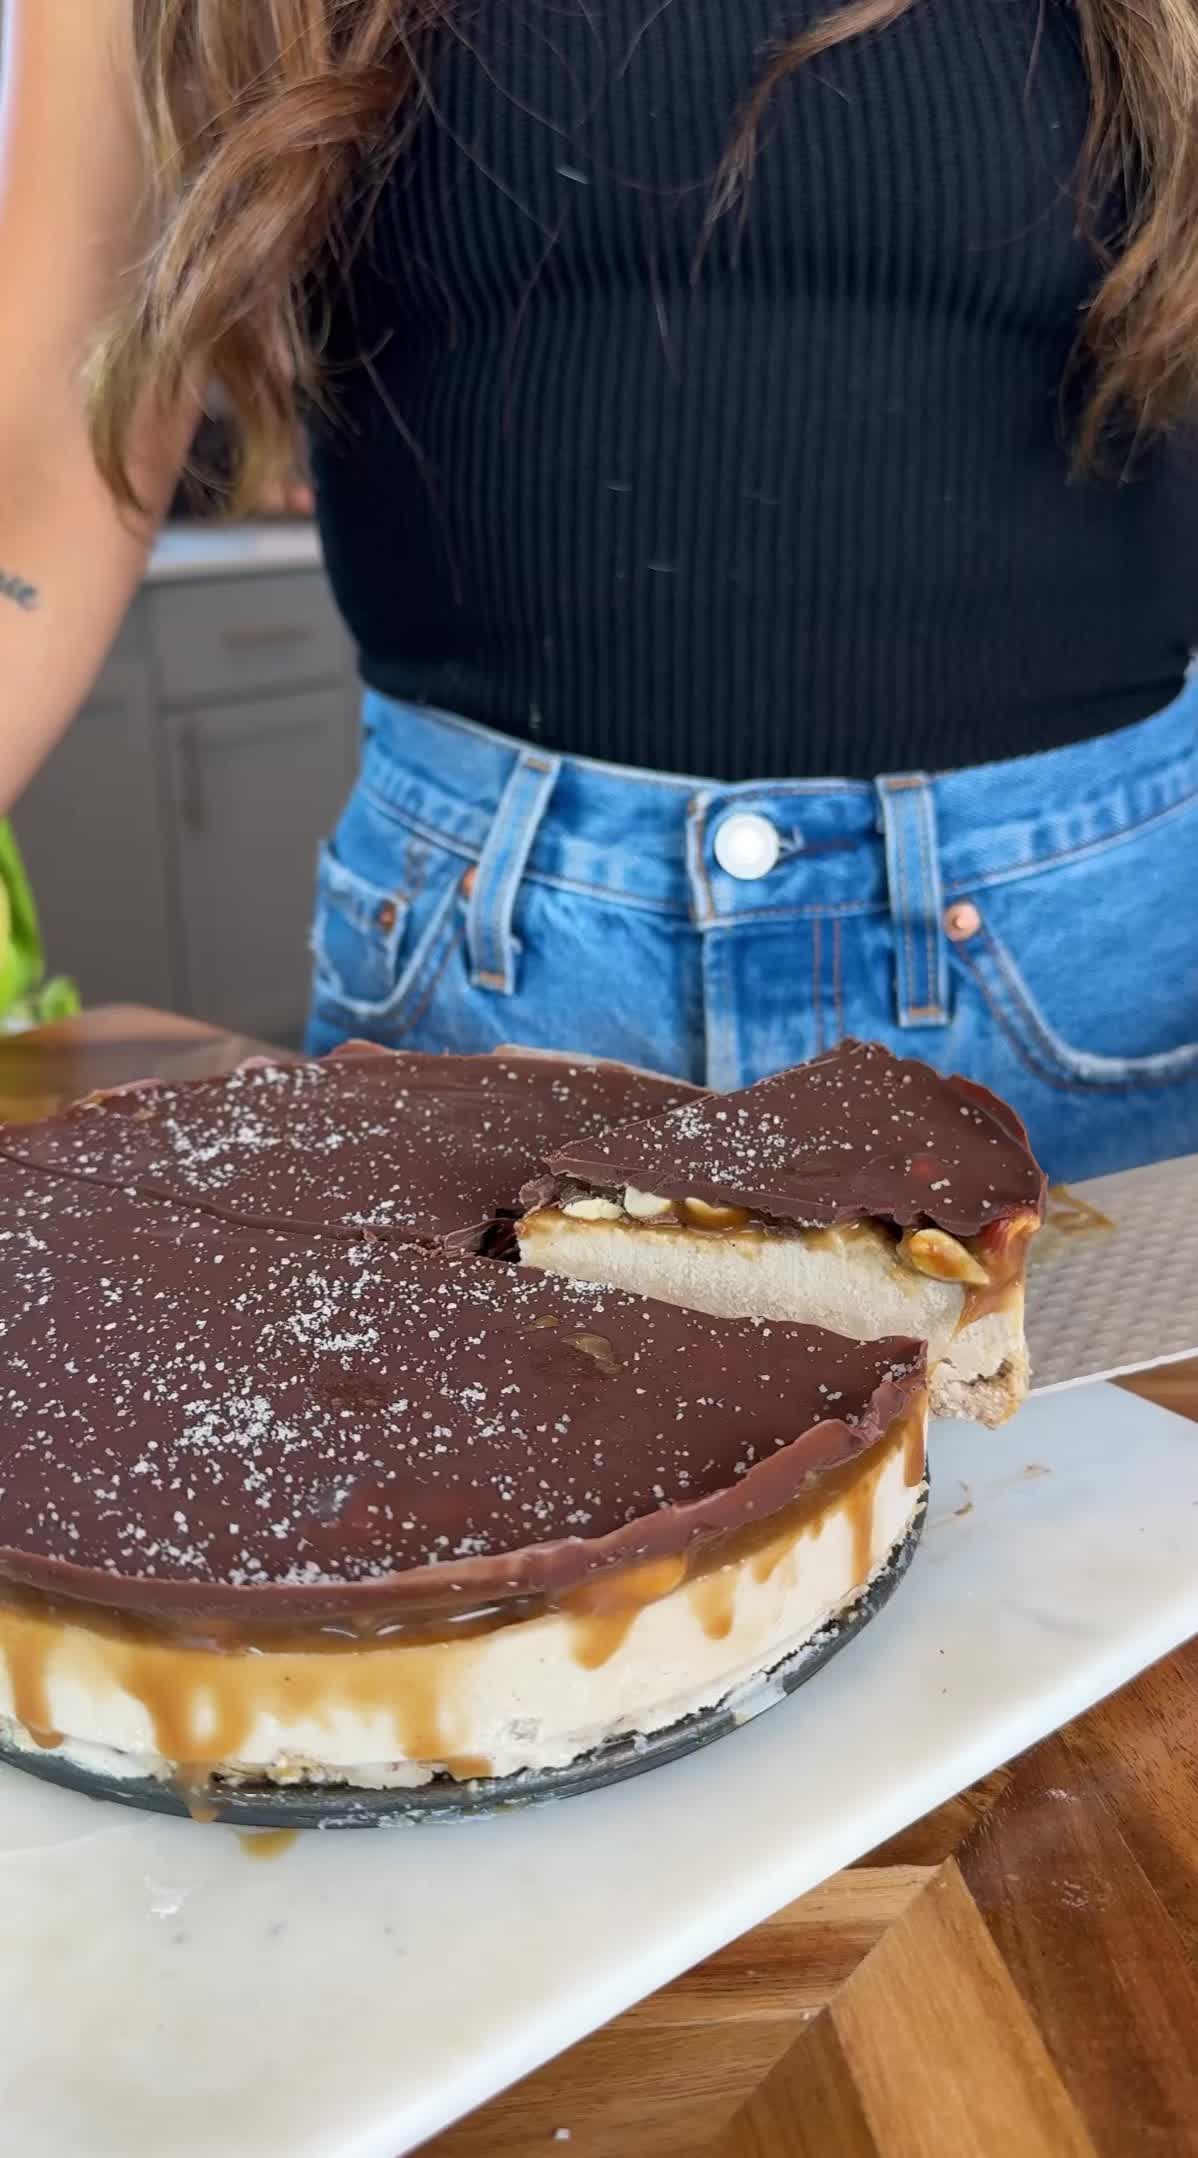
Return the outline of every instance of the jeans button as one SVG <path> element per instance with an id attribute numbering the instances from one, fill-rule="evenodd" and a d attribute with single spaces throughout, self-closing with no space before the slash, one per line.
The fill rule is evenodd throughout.
<path id="1" fill-rule="evenodd" d="M 777 830 L 767 817 L 756 813 L 736 812 L 724 819 L 714 833 L 713 850 L 718 866 L 735 879 L 749 881 L 764 877 L 775 867 L 782 849 Z"/>

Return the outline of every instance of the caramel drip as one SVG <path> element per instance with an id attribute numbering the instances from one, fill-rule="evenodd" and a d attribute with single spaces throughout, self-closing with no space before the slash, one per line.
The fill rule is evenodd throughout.
<path id="1" fill-rule="evenodd" d="M 923 1409 L 910 1413 L 902 1422 L 904 1466 L 904 1483 L 909 1488 L 914 1488 L 923 1482 L 926 1472 L 926 1439 Z"/>
<path id="2" fill-rule="evenodd" d="M 805 1532 L 804 1526 L 775 1535 L 754 1554 L 749 1561 L 754 1580 L 762 1584 L 769 1580 L 782 1562 L 794 1552 L 798 1540 Z"/>
<path id="3" fill-rule="evenodd" d="M 871 1561 L 877 1476 L 871 1475 L 862 1477 L 847 1499 L 845 1508 L 852 1536 L 852 1576 L 854 1583 L 862 1583 L 871 1572 Z"/>
<path id="4" fill-rule="evenodd" d="M 819 1535 L 831 1516 L 844 1511 L 852 1529 L 854 1578 L 864 1581 L 872 1566 L 875 1498 L 883 1473 L 901 1447 L 905 1485 L 912 1489 L 922 1482 L 925 1471 L 926 1397 L 920 1396 L 874 1448 L 821 1477 L 813 1490 L 762 1521 L 752 1522 L 707 1546 L 695 1546 L 684 1560 L 659 1562 L 589 1584 L 564 1602 L 575 1630 L 574 1657 L 587 1668 L 597 1668 L 621 1647 L 640 1608 L 686 1582 L 691 1606 L 711 1639 L 725 1638 L 732 1626 L 737 1570 L 747 1563 L 756 1582 L 766 1583 L 783 1562 L 793 1559 L 803 1538 Z"/>
<path id="5" fill-rule="evenodd" d="M 237 1831 L 238 1840 L 246 1856 L 259 1862 L 269 1862 L 281 1857 L 297 1842 L 299 1832 L 293 1828 L 269 1831 Z"/>
<path id="6" fill-rule="evenodd" d="M 923 1482 L 926 1460 L 925 1428 L 926 1398 L 916 1399 L 908 1415 L 893 1424 L 885 1438 L 865 1456 L 843 1465 L 822 1479 L 814 1492 L 799 1499 L 766 1522 L 743 1529 L 723 1547 L 722 1557 L 730 1552 L 733 1564 L 748 1559 L 754 1580 L 766 1583 L 783 1562 L 794 1557 L 804 1537 L 818 1536 L 833 1513 L 847 1512 L 854 1538 L 854 1567 L 859 1579 L 870 1571 L 875 1499 L 878 1484 L 898 1448 L 902 1448 L 904 1484 L 911 1489 Z"/>
<path id="7" fill-rule="evenodd" d="M 46 1745 L 60 1742 L 50 1727 L 49 1673 L 56 1664 L 102 1693 L 123 1694 L 143 1708 L 150 1728 L 147 1743 L 172 1765 L 181 1795 L 194 1817 L 213 1816 L 210 1780 L 215 1771 L 240 1761 L 259 1718 L 274 1719 L 286 1729 L 305 1719 L 320 1725 L 346 1705 L 383 1720 L 379 1755 L 447 1766 L 464 1777 L 489 1773 L 488 1762 L 459 1754 L 446 1704 L 470 1664 L 470 1640 L 367 1645 L 355 1659 L 329 1659 L 323 1652 L 264 1654 L 203 1649 L 147 1639 L 141 1630 L 123 1638 L 112 1624 L 95 1632 L 73 1615 L 23 1594 L 19 1604 L 0 1605 L 0 1645 L 9 1673 L 16 1716 Z"/>
<path id="8" fill-rule="evenodd" d="M 866 1459 L 856 1484 L 849 1493 L 844 1504 L 852 1535 L 852 1565 L 854 1582 L 860 1586 L 869 1578 L 878 1555 L 874 1551 L 875 1507 L 878 1488 L 886 1468 L 901 1445 L 903 1451 L 904 1481 L 910 1488 L 911 1436 L 910 1429 L 900 1426 L 891 1436 L 884 1448 L 875 1448 Z M 922 1456 L 922 1422 L 917 1432 Z"/>
<path id="9" fill-rule="evenodd" d="M 966 1247 L 984 1269 L 988 1278 L 985 1286 L 966 1286 L 956 1331 L 960 1332 L 967 1325 L 994 1312 L 1017 1308 L 1021 1302 L 1030 1240 L 1039 1228 L 1039 1216 L 1028 1212 L 994 1225 L 969 1241 Z"/>
<path id="10" fill-rule="evenodd" d="M 185 1774 L 174 1778 L 174 1789 L 192 1821 L 201 1825 L 210 1825 L 217 1820 L 220 1808 L 214 1797 L 206 1777 L 194 1781 Z"/>
<path id="11" fill-rule="evenodd" d="M 736 1572 L 732 1569 L 722 1568 L 692 1581 L 688 1590 L 688 1598 L 707 1637 L 713 1640 L 725 1639 L 731 1631 L 734 1617 L 736 1594 Z"/>
<path id="12" fill-rule="evenodd" d="M 984 1287 L 966 1285 L 963 1291 L 963 1302 L 956 1328 L 958 1333 L 966 1326 L 992 1313 L 1014 1308 L 1022 1293 L 1022 1271 L 1018 1280 L 992 1281 Z"/>
<path id="13" fill-rule="evenodd" d="M 7 1659 L 14 1715 L 30 1734 L 39 1747 L 49 1750 L 61 1742 L 61 1733 L 54 1729 L 49 1706 L 48 1659 L 49 1642 L 40 1636 L 30 1635 L 9 1648 Z"/>
<path id="14" fill-rule="evenodd" d="M 631 1608 L 626 1611 L 588 1617 L 572 1617 L 571 1622 L 572 1652 L 575 1661 L 584 1669 L 595 1670 L 607 1663 L 623 1645 L 636 1619 L 637 1609 Z"/>
<path id="15" fill-rule="evenodd" d="M 114 1675 L 122 1689 L 143 1704 L 149 1716 L 156 1750 L 198 1782 L 205 1778 L 211 1764 L 238 1758 L 252 1727 L 254 1704 L 235 1674 L 240 1659 L 209 1658 L 209 1668 L 195 1673 L 190 1684 L 180 1684 L 177 1660 L 166 1650 L 139 1653 L 128 1650 L 116 1657 Z"/>
<path id="16" fill-rule="evenodd" d="M 1058 1257 L 1077 1237 L 1109 1235 L 1116 1232 L 1117 1224 L 1106 1214 L 1060 1184 L 1049 1186 L 1043 1231 L 1036 1240 L 1032 1255 L 1033 1261 L 1039 1265 Z"/>
<path id="17" fill-rule="evenodd" d="M 394 1711 L 405 1758 L 415 1761 L 442 1763 L 453 1750 L 444 1733 L 443 1724 L 444 1687 L 441 1652 L 427 1649 L 403 1668 L 403 1693 L 395 1700 Z"/>
<path id="18" fill-rule="evenodd" d="M 573 1659 L 586 1669 L 598 1669 L 620 1649 L 641 1610 L 672 1592 L 687 1575 L 687 1560 L 682 1554 L 596 1577 L 564 1598 L 561 1606 L 570 1620 Z"/>
<path id="19" fill-rule="evenodd" d="M 1049 1187 L 1046 1226 L 1063 1235 L 1073 1236 L 1082 1234 L 1114 1232 L 1116 1224 L 1110 1217 L 1064 1185 L 1057 1184 Z"/>
<path id="20" fill-rule="evenodd" d="M 820 1533 L 830 1516 L 843 1509 L 855 1491 L 864 1483 L 874 1487 L 900 1445 L 906 1444 L 906 1421 L 896 1419 L 883 1439 L 863 1453 L 820 1476 L 812 1489 L 761 1521 L 750 1522 L 701 1554 L 691 1570 L 696 1577 L 724 1565 L 736 1566 L 748 1560 L 755 1578 L 766 1581 L 799 1538 Z M 922 1435 L 922 1405 L 917 1403 L 910 1418 Z"/>
<path id="21" fill-rule="evenodd" d="M 487 1756 L 458 1755 L 449 1757 L 444 1765 L 448 1773 L 457 1780 L 466 1781 L 487 1778 L 494 1774 L 494 1764 Z"/>

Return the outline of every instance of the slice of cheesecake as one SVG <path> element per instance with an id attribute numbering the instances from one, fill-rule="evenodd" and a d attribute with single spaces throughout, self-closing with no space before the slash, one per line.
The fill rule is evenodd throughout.
<path id="1" fill-rule="evenodd" d="M 916 1334 L 929 1343 L 933 1412 L 998 1424 L 1012 1414 L 1027 1390 L 1028 1364 L 1023 1321 L 1026 1248 L 1043 1215 L 1044 1179 L 1016 1113 L 986 1089 L 870 1044 L 848 1041 L 834 1051 L 733 1094 L 711 1095 L 553 1151 L 544 1177 L 525 1188 L 521 1257 L 547 1271 L 615 1285 L 720 1315 L 803 1321 L 863 1339 Z"/>

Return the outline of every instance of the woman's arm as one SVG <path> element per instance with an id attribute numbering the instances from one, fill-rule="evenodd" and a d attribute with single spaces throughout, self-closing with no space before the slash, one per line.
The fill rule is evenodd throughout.
<path id="1" fill-rule="evenodd" d="M 0 813 L 7 809 L 69 721 L 94 681 L 141 576 L 157 517 L 169 499 L 194 426 L 194 409 L 146 421 L 134 461 L 134 477 L 151 514 L 140 520 L 119 511 L 95 468 L 87 435 L 83 373 L 89 346 L 113 304 L 137 244 L 144 195 L 133 93 L 130 0 L 4 0 L 0 98 Z"/>

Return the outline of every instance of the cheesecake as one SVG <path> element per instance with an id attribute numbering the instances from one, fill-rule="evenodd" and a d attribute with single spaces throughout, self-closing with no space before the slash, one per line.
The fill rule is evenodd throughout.
<path id="1" fill-rule="evenodd" d="M 870 1044 L 848 1041 L 832 1052 L 735 1093 L 704 1096 L 590 1139 L 580 1135 L 549 1153 L 544 1174 L 526 1185 L 518 1239 L 523 1260 L 562 1277 L 602 1282 L 720 1316 L 808 1323 L 866 1340 L 902 1333 L 928 1343 L 932 1412 L 996 1425 L 1011 1415 L 1028 1389 L 1023 1280 L 1029 1241 L 1042 1219 L 1045 1182 L 1016 1113 L 986 1089 Z"/>
<path id="2" fill-rule="evenodd" d="M 441 1248 L 436 1240 L 477 1225 L 481 1186 L 423 1189 L 420 1237 L 401 1238 L 361 1179 L 354 1130 L 291 1195 L 273 1144 L 259 1143 L 283 1100 L 310 1141 L 321 1079 L 272 1065 L 202 1095 L 203 1117 L 158 1092 L 121 1096 L 34 1138 L 30 1159 L 0 1158 L 0 1742 L 11 1759 L 62 1765 L 99 1788 L 150 1778 L 206 1805 L 232 1789 L 299 1786 L 381 1789 L 526 1777 L 738 1700 L 859 1606 L 916 1533 L 925 1495 L 926 1363 L 913 1338 L 851 1342 L 803 1325 L 731 1318 Z M 356 1113 L 361 1082 L 404 1161 L 364 1060 L 331 1066 Z M 229 1115 L 238 1117 L 236 1172 L 223 1175 Z M 334 1205 L 328 1177 L 353 1162 Z"/>

